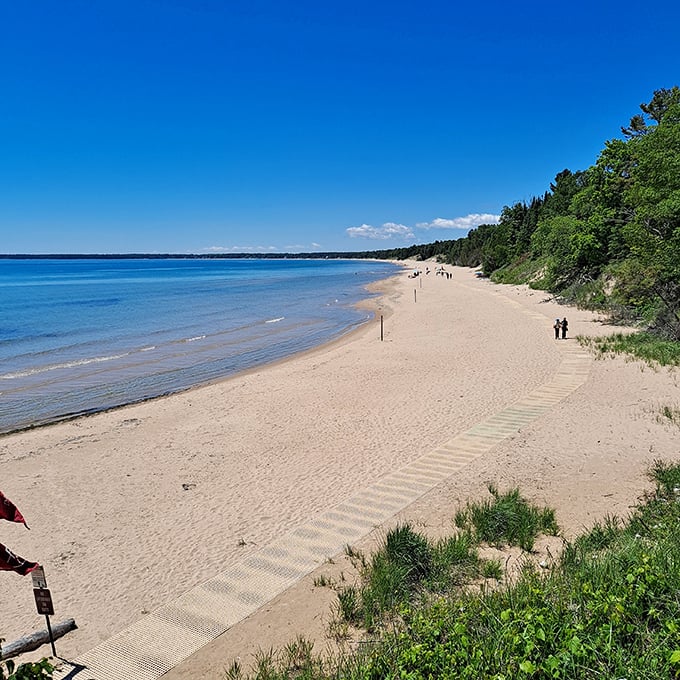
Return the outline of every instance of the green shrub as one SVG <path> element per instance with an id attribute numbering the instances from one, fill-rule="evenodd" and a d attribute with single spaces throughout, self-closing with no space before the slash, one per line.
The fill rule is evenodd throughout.
<path id="1" fill-rule="evenodd" d="M 18 666 L 11 660 L 0 662 L 0 680 L 52 680 L 54 669 L 48 659 L 43 659 L 39 662 L 23 663 Z"/>

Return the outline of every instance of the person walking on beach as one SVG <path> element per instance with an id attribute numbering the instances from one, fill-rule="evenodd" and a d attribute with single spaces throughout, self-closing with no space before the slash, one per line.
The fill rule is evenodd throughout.
<path id="1" fill-rule="evenodd" d="M 568 327 L 568 322 L 566 317 L 564 317 L 561 323 L 561 335 L 562 339 L 566 339 L 567 335 Z"/>
<path id="2" fill-rule="evenodd" d="M 560 318 L 557 318 L 553 326 L 554 330 L 554 335 L 555 339 L 559 339 L 560 335 L 561 323 L 559 319 Z"/>

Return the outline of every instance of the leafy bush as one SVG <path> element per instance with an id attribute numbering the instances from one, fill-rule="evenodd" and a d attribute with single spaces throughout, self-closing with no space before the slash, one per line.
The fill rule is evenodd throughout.
<path id="1" fill-rule="evenodd" d="M 32 663 L 23 663 L 18 666 L 11 660 L 4 662 L 0 662 L 0 680 L 52 680 L 54 668 L 47 659 L 42 659 L 41 661 Z"/>

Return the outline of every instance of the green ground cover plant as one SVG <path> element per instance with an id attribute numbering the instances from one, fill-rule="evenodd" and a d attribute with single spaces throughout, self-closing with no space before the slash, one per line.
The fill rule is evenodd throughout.
<path id="1" fill-rule="evenodd" d="M 38 662 L 24 663 L 17 665 L 11 660 L 0 662 L 0 680 L 52 680 L 54 668 L 46 658 Z"/>
<path id="2" fill-rule="evenodd" d="M 365 622 L 365 616 L 356 614 L 366 604 L 380 600 L 382 609 L 373 607 L 369 633 L 355 651 L 321 657 L 300 640 L 280 652 L 262 654 L 252 674 L 247 676 L 240 667 L 232 666 L 224 676 L 230 680 L 345 679 L 349 680 L 424 679 L 604 678 L 651 679 L 680 677 L 680 465 L 656 461 L 648 473 L 654 485 L 626 520 L 609 516 L 571 543 L 565 543 L 563 552 L 550 569 L 541 569 L 529 558 L 518 575 L 492 587 L 478 587 L 484 567 L 476 552 L 480 535 L 490 525 L 492 540 L 500 544 L 519 541 L 514 527 L 524 521 L 498 521 L 492 517 L 526 513 L 530 505 L 514 490 L 503 495 L 494 490 L 490 504 L 470 504 L 457 516 L 458 531 L 453 538 L 433 544 L 406 525 L 394 530 L 376 554 L 359 566 L 360 579 L 354 588 L 356 622 Z M 366 588 L 379 590 L 373 568 L 386 569 L 389 564 L 396 575 L 379 577 L 396 587 L 397 596 L 367 595 Z M 554 518 L 547 511 L 536 531 L 555 530 Z M 482 520 L 474 524 L 472 507 L 481 509 Z"/>
<path id="3" fill-rule="evenodd" d="M 644 332 L 639 333 L 625 334 L 618 333 L 610 336 L 595 338 L 591 338 L 579 336 L 578 339 L 581 344 L 588 347 L 598 355 L 604 357 L 608 357 L 620 354 L 624 354 L 644 362 L 650 366 L 680 366 L 680 343 L 662 339 L 657 336 Z"/>

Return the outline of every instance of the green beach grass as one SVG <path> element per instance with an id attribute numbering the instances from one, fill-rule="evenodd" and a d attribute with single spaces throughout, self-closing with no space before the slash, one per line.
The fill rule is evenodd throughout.
<path id="1" fill-rule="evenodd" d="M 625 355 L 632 360 L 640 360 L 653 367 L 662 366 L 676 367 L 680 365 L 680 343 L 662 339 L 649 333 L 643 332 L 627 334 L 618 333 L 608 336 L 595 338 L 591 337 L 578 336 L 577 340 L 584 346 L 589 348 L 598 356 L 603 358 L 619 355 Z"/>
<path id="2" fill-rule="evenodd" d="M 404 524 L 390 531 L 379 549 L 371 556 L 348 550 L 360 574 L 356 583 L 341 587 L 328 583 L 338 594 L 336 618 L 364 635 L 351 651 L 331 654 L 316 653 L 311 642 L 299 638 L 281 650 L 260 653 L 250 674 L 234 663 L 224 674 L 226 680 L 340 680 L 424 679 L 603 678 L 651 679 L 680 677 L 680 465 L 656 461 L 648 473 L 654 485 L 627 518 L 608 517 L 572 542 L 564 542 L 563 550 L 550 567 L 532 560 L 531 547 L 539 534 L 559 532 L 552 510 L 532 507 L 516 489 L 503 493 L 490 486 L 491 500 L 469 504 L 455 516 L 456 531 L 451 537 L 433 542 Z M 525 546 L 527 559 L 513 578 L 504 573 L 500 561 L 479 558 L 479 549 L 486 544 Z"/>

